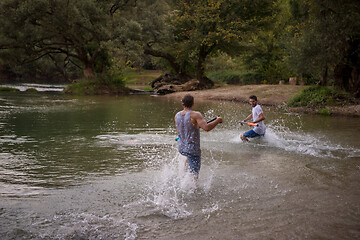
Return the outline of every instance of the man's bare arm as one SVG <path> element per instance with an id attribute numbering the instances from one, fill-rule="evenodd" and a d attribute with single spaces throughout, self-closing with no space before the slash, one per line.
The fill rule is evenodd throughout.
<path id="1" fill-rule="evenodd" d="M 176 118 L 176 114 L 174 118 L 176 130 L 177 133 L 177 129 Z"/>
<path id="2" fill-rule="evenodd" d="M 262 121 L 265 120 L 265 117 L 263 113 L 260 114 L 258 119 L 255 119 L 257 120 L 252 123 L 257 123 Z"/>
<path id="3" fill-rule="evenodd" d="M 245 122 L 251 119 L 252 117 L 252 112 L 250 115 L 243 120 Z"/>
<path id="4" fill-rule="evenodd" d="M 192 112 L 193 114 L 193 116 L 191 116 L 196 122 L 199 127 L 206 131 L 210 131 L 214 128 L 215 128 L 217 124 L 222 122 L 222 118 L 220 117 L 216 117 L 218 118 L 214 121 L 210 123 L 207 123 L 206 121 L 201 114 L 202 113 L 196 112 Z"/>

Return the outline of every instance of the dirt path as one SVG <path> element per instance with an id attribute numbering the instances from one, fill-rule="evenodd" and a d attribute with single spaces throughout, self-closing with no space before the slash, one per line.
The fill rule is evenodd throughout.
<path id="1" fill-rule="evenodd" d="M 196 91 L 186 92 L 178 92 L 166 95 L 163 97 L 172 98 L 177 98 L 181 99 L 184 95 L 189 93 L 193 95 L 195 99 L 208 100 L 222 100 L 227 101 L 248 102 L 249 95 L 256 95 L 262 105 L 281 105 L 285 103 L 293 96 L 299 93 L 305 87 L 301 86 L 279 85 L 250 85 L 240 86 L 226 85 L 224 86 L 207 90 Z"/>
<path id="2" fill-rule="evenodd" d="M 220 100 L 224 101 L 247 102 L 250 95 L 255 95 L 258 97 L 259 103 L 263 105 L 282 106 L 290 111 L 297 112 L 303 112 L 317 114 L 320 109 L 308 108 L 304 107 L 298 108 L 286 108 L 286 102 L 293 96 L 301 92 L 307 86 L 279 85 L 248 85 L 242 86 L 226 85 L 217 88 L 206 90 L 186 92 L 178 92 L 162 96 L 166 98 L 174 98 L 181 99 L 184 95 L 189 93 L 193 95 L 196 100 Z M 350 106 L 332 107 L 324 107 L 331 111 L 332 115 L 338 115 L 356 117 L 360 117 L 360 105 L 348 105 Z"/>

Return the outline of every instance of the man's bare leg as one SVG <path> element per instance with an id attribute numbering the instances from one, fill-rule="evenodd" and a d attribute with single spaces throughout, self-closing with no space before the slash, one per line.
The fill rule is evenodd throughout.
<path id="1" fill-rule="evenodd" d="M 189 167 L 188 161 L 188 157 L 187 156 L 184 167 L 186 168 L 183 170 L 188 171 Z"/>
<path id="2" fill-rule="evenodd" d="M 243 142 L 245 142 L 250 141 L 245 137 L 242 135 L 244 134 L 241 134 L 240 137 Z"/>

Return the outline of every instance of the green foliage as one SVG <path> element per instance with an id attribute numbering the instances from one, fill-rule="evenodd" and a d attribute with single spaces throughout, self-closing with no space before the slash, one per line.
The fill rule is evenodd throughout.
<path id="1" fill-rule="evenodd" d="M 225 53 L 234 56 L 241 50 L 243 42 L 247 42 L 250 36 L 267 24 L 274 7 L 274 0 L 257 1 L 249 0 L 236 0 L 228 1 L 224 0 L 180 1 L 175 0 L 175 7 L 171 12 L 166 15 L 160 20 L 163 24 L 156 24 L 162 28 L 152 29 L 151 34 L 146 34 L 148 39 L 145 47 L 148 54 L 166 59 L 173 70 L 179 74 L 185 74 L 195 76 L 200 80 L 204 79 L 207 61 L 209 57 L 213 57 L 221 53 Z M 167 38 L 162 35 L 165 31 Z M 143 30 L 148 25 L 144 24 Z"/>
<path id="2" fill-rule="evenodd" d="M 95 72 L 104 72 L 109 66 L 109 58 L 106 43 L 118 37 L 113 30 L 118 26 L 112 22 L 115 18 L 116 9 L 119 11 L 124 9 L 128 5 L 116 6 L 121 3 L 112 3 L 108 1 L 86 0 L 68 1 L 56 0 L 52 1 L 40 0 L 19 1 L 17 0 L 5 0 L 0 2 L 0 58 L 7 59 L 7 63 L 20 64 L 26 63 L 50 57 L 53 63 L 60 72 L 66 70 L 66 65 L 70 65 L 78 67 L 84 70 L 84 75 L 93 76 Z"/>
<path id="3" fill-rule="evenodd" d="M 223 82 L 229 84 L 247 85 L 252 84 L 257 84 L 261 83 L 260 76 L 255 73 L 240 71 L 226 70 L 224 71 L 217 71 L 209 73 L 208 75 L 211 80 L 219 82 Z"/>
<path id="4" fill-rule="evenodd" d="M 336 90 L 332 88 L 319 86 L 312 86 L 305 89 L 299 94 L 290 99 L 287 104 L 288 106 L 295 107 L 307 106 L 311 107 L 322 106 L 327 106 L 325 105 L 333 106 L 340 105 L 351 100 L 350 96 L 343 92 Z"/>
<path id="5" fill-rule="evenodd" d="M 328 109 L 321 109 L 317 112 L 322 115 L 324 115 L 329 116 L 333 113 Z"/>
<path id="6" fill-rule="evenodd" d="M 19 92 L 20 90 L 15 88 L 7 87 L 0 87 L 0 92 Z"/>
<path id="7" fill-rule="evenodd" d="M 289 51 L 288 62 L 291 67 L 298 75 L 303 74 L 311 75 L 321 79 L 323 85 L 327 84 L 327 72 L 334 73 L 336 66 L 345 64 L 347 67 L 354 68 L 356 63 L 352 62 L 350 64 L 350 59 L 360 59 L 359 51 L 360 31 L 360 1 L 336 0 L 292 0 L 291 2 L 294 7 L 293 15 L 293 19 L 298 19 L 297 23 L 293 25 L 292 38 L 289 38 L 288 51 Z M 349 87 L 345 90 L 350 90 L 351 86 L 351 78 L 348 78 L 345 85 Z M 360 86 L 355 84 L 352 88 L 358 88 Z M 298 18 L 299 14 L 303 17 Z"/>
<path id="8" fill-rule="evenodd" d="M 289 67 L 286 61 L 287 53 L 285 47 L 287 43 L 287 30 L 290 23 L 289 21 L 290 15 L 290 8 L 287 0 L 277 0 L 277 11 L 270 17 L 271 27 L 269 28 L 263 29 L 255 34 L 244 48 L 245 50 L 242 55 L 243 62 L 247 69 L 256 72 L 265 82 L 272 84 L 277 84 L 281 80 L 285 80 L 292 76 L 292 71 Z"/>
<path id="9" fill-rule="evenodd" d="M 93 57 L 94 54 L 97 54 L 97 57 L 95 58 L 94 65 L 94 69 L 95 73 L 104 73 L 111 65 L 110 57 L 107 49 L 103 48 L 101 48 L 97 42 L 91 41 L 86 44 L 85 47 L 86 50 L 91 57 Z"/>
<path id="10" fill-rule="evenodd" d="M 97 77 L 92 78 L 88 78 L 82 79 L 75 83 L 68 85 L 64 92 L 68 94 L 79 95 L 88 95 L 111 94 L 119 94 L 128 93 L 129 89 L 125 85 L 125 79 L 122 75 L 118 75 L 104 74 L 106 75 L 101 75 Z"/>
<path id="11" fill-rule="evenodd" d="M 269 84 L 278 84 L 279 80 L 286 79 L 290 78 L 290 73 L 285 63 L 281 61 L 275 61 L 273 62 L 271 61 L 267 64 L 259 65 L 257 69 L 258 73 L 261 77 L 263 79 Z"/>
<path id="12" fill-rule="evenodd" d="M 131 61 L 133 68 L 141 68 L 149 59 L 149 55 L 144 55 L 144 48 L 150 46 L 153 50 L 157 51 L 161 50 L 165 52 L 171 52 L 167 49 L 171 49 L 171 43 L 174 37 L 172 33 L 173 26 L 170 24 L 169 17 L 173 14 L 174 8 L 169 4 L 173 1 L 171 0 L 136 1 L 136 7 L 128 10 L 130 11 L 124 12 L 120 15 L 116 15 L 117 19 L 117 23 L 119 26 L 116 30 L 119 38 L 114 41 L 121 46 L 119 53 L 125 60 L 125 62 Z M 166 68 L 162 62 L 160 67 Z"/>
<path id="13" fill-rule="evenodd" d="M 231 54 L 241 49 L 241 41 L 248 39 L 251 35 L 255 33 L 255 28 L 260 28 L 268 22 L 267 17 L 273 12 L 273 1 L 224 1 L 226 0 L 214 1 L 209 0 L 205 1 L 191 1 L 180 4 L 180 11 L 178 15 L 174 20 L 175 32 L 178 40 L 176 42 L 177 55 L 185 57 L 192 60 L 194 65 L 199 64 L 199 61 L 205 61 L 207 55 L 220 53 L 217 50 Z M 199 69 L 204 66 L 198 66 Z"/>
<path id="14" fill-rule="evenodd" d="M 358 66 L 360 39 L 360 1 L 336 0 L 203 0 L 196 1 L 168 0 L 126 0 L 122 1 L 88 0 L 67 1 L 59 0 L 0 0 L 0 68 L 7 77 L 15 79 L 44 80 L 64 79 L 67 81 L 78 78 L 82 75 L 98 78 L 100 82 L 113 82 L 100 78 L 106 73 L 115 78 L 116 73 L 130 67 L 138 70 L 146 64 L 157 69 L 167 68 L 181 75 L 206 79 L 207 72 L 212 80 L 238 84 L 255 83 L 264 83 L 277 84 L 279 80 L 302 76 L 306 84 L 316 84 L 324 78 L 329 78 L 327 85 L 341 86 L 349 92 L 357 88 L 360 84 L 353 80 L 338 84 L 335 77 L 357 79 L 353 72 L 345 73 L 348 68 L 354 69 Z M 333 70 L 343 65 L 337 73 Z M 151 56 L 160 59 L 155 61 Z"/>
<path id="15" fill-rule="evenodd" d="M 37 93 L 38 91 L 34 88 L 28 88 L 28 90 L 27 88 L 25 92 L 30 93 Z"/>
<path id="16" fill-rule="evenodd" d="M 213 56 L 209 58 L 207 65 L 207 72 L 210 72 L 224 70 L 236 70 L 241 69 L 243 68 L 243 64 L 240 58 L 236 57 L 232 57 L 225 53 L 221 52 L 216 56 Z"/>
<path id="17" fill-rule="evenodd" d="M 127 85 L 150 85 L 150 83 L 161 75 L 162 73 L 161 71 L 151 70 L 136 71 L 134 70 L 127 70 L 123 72 L 126 79 L 126 81 L 125 81 Z"/>

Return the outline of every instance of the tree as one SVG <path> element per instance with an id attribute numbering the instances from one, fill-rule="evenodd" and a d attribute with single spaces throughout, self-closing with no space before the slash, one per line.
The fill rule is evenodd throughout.
<path id="1" fill-rule="evenodd" d="M 272 24 L 267 28 L 265 28 L 255 34 L 246 46 L 242 56 L 243 62 L 246 67 L 249 71 L 254 73 L 254 77 L 256 76 L 260 80 L 264 80 L 268 83 L 278 83 L 279 80 L 289 78 L 291 73 L 287 63 L 285 59 L 287 55 L 286 48 L 288 28 L 291 24 L 290 20 L 291 18 L 289 2 L 288 0 L 277 0 L 277 12 L 276 10 L 268 21 Z"/>
<path id="2" fill-rule="evenodd" d="M 203 0 L 197 1 L 193 0 L 183 1 L 175 1 L 176 10 L 171 12 L 164 20 L 171 24 L 166 26 L 166 30 L 172 34 L 167 39 L 161 38 L 157 38 L 158 34 L 155 34 L 153 39 L 149 39 L 145 46 L 145 53 L 166 59 L 178 74 L 184 76 L 195 75 L 200 82 L 200 87 L 207 87 L 213 84 L 211 80 L 207 78 L 205 74 L 206 66 L 206 61 L 209 56 L 224 52 L 232 55 L 239 52 L 243 43 L 249 39 L 249 36 L 253 34 L 266 24 L 268 20 L 267 17 L 271 15 L 274 7 L 274 1 L 270 0 L 256 0 L 251 1 L 235 0 L 231 1 L 221 0 Z"/>
<path id="3" fill-rule="evenodd" d="M 105 43 L 114 38 L 112 24 L 113 15 L 129 4 L 130 0 L 105 0 L 101 1 L 91 0 L 64 1 L 60 0 L 49 1 L 43 0 L 32 0 L 28 1 L 14 0 L 3 0 L 0 4 L 0 53 L 3 58 L 11 56 L 10 60 L 14 60 L 23 64 L 38 60 L 45 57 L 49 57 L 55 61 L 55 55 L 61 55 L 67 62 L 71 62 L 81 68 L 85 77 L 93 77 L 96 71 L 104 71 L 109 64 L 107 49 Z"/>
<path id="4" fill-rule="evenodd" d="M 298 24 L 299 31 L 294 36 L 291 52 L 290 61 L 293 65 L 294 69 L 299 73 L 307 73 L 321 76 L 321 85 L 327 85 L 330 72 L 334 77 L 334 84 L 337 88 L 352 92 L 356 97 L 360 97 L 360 2 L 349 0 L 296 0 L 298 5 L 308 5 L 308 15 L 306 19 Z"/>

